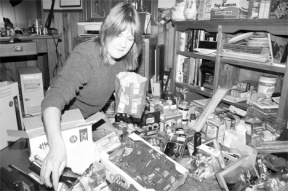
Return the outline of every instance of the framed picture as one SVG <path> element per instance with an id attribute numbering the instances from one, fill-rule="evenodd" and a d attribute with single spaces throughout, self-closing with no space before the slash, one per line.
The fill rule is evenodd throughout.
<path id="1" fill-rule="evenodd" d="M 62 7 L 81 7 L 81 0 L 59 0 L 59 6 Z"/>

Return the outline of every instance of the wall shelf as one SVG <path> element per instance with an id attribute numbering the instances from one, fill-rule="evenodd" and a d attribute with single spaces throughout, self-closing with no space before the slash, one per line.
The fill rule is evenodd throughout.
<path id="1" fill-rule="evenodd" d="M 269 32 L 275 35 L 283 35 L 288 34 L 288 27 L 287 20 L 285 19 L 254 19 L 248 20 L 232 19 L 228 19 L 226 20 L 214 20 L 192 21 L 172 21 L 172 23 L 177 31 L 184 31 L 188 29 L 193 29 L 204 30 L 208 32 L 213 32 L 217 33 L 218 31 L 218 26 L 221 25 L 223 26 L 223 31 L 221 32 L 228 33 L 234 33 L 246 29 L 244 30 L 251 31 L 264 31 Z"/>
<path id="2" fill-rule="evenodd" d="M 215 61 L 215 56 L 210 56 L 206 55 L 193 52 L 185 51 L 177 51 L 177 54 L 188 57 L 192 57 L 202 59 L 208 60 Z"/>

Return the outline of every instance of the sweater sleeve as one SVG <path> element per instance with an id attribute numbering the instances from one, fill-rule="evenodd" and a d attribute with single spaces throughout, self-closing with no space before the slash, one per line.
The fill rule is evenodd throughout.
<path id="1" fill-rule="evenodd" d="M 90 63 L 90 59 L 89 54 L 93 54 L 91 50 L 87 52 L 85 47 L 82 46 L 83 50 L 81 47 L 76 48 L 69 57 L 66 62 L 60 73 L 54 78 L 51 81 L 49 90 L 47 91 L 44 99 L 41 105 L 42 112 L 49 107 L 57 107 L 61 112 L 68 103 L 74 98 L 81 88 L 88 82 L 91 77 L 93 73 L 92 67 Z"/>

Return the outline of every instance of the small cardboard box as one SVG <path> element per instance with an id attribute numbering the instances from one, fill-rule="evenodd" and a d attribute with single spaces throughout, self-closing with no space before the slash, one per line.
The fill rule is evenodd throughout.
<path id="1" fill-rule="evenodd" d="M 167 134 L 171 132 L 172 129 L 171 128 L 176 125 L 181 125 L 182 123 L 182 118 L 183 114 L 179 111 L 178 110 L 176 111 L 160 115 L 160 132 L 166 132 Z"/>
<path id="2" fill-rule="evenodd" d="M 101 119 L 105 116 L 104 114 L 99 112 L 85 120 L 84 119 L 79 109 L 73 110 L 68 110 L 62 115 L 61 126 L 61 131 L 64 142 L 66 147 L 67 153 L 70 151 L 72 152 L 74 148 L 78 147 L 81 143 L 89 141 L 89 142 L 93 142 L 92 137 L 92 124 L 93 124 Z M 46 135 L 41 116 L 36 116 L 34 117 L 24 118 L 23 120 L 26 131 L 8 130 L 7 132 L 9 136 L 27 138 L 29 139 L 29 149 L 31 157 L 33 158 L 35 154 L 39 155 L 44 158 L 48 152 L 49 147 Z"/>
<path id="3" fill-rule="evenodd" d="M 218 181 L 221 188 L 226 191 L 229 191 L 228 185 L 226 184 L 231 184 L 235 183 L 235 179 L 236 181 L 238 176 L 239 177 L 240 172 L 243 171 L 246 173 L 249 171 L 252 176 L 257 176 L 259 179 L 259 175 L 255 167 L 251 162 L 251 160 L 249 156 L 247 155 L 245 155 L 240 158 L 227 166 L 222 170 L 216 173 L 216 177 Z"/>
<path id="4" fill-rule="evenodd" d="M 126 188 L 129 188 L 131 184 L 132 185 L 139 191 L 154 191 L 154 189 L 148 189 L 143 187 L 136 181 L 121 169 L 117 167 L 114 163 L 109 160 L 109 156 L 110 155 L 105 152 L 101 152 L 100 156 L 101 160 L 101 164 L 102 163 L 105 165 L 106 171 L 106 179 L 111 183 L 115 182 L 120 184 Z M 183 174 L 183 176 L 174 186 L 169 189 L 169 191 L 173 191 L 175 190 L 181 185 L 185 183 L 188 174 L 188 170 L 175 161 L 168 157 L 166 158 L 175 164 L 175 168 L 179 173 Z M 141 141 L 145 143 L 145 144 L 153 149 L 162 155 L 164 155 L 162 152 L 156 149 L 150 144 L 139 136 L 133 133 L 134 134 L 129 135 L 129 139 L 130 137 L 134 142 L 139 141 Z"/>
<path id="5" fill-rule="evenodd" d="M 211 20 L 216 19 L 246 19 L 248 14 L 248 11 L 249 1 L 245 0 L 228 0 L 225 2 L 222 0 L 212 0 L 211 16 Z"/>

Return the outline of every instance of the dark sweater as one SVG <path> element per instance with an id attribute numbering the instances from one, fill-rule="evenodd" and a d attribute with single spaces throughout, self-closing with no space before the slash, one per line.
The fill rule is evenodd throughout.
<path id="1" fill-rule="evenodd" d="M 86 118 L 102 109 L 109 99 L 115 89 L 115 81 L 116 75 L 120 72 L 125 71 L 125 66 L 123 62 L 117 62 L 113 65 L 104 65 L 99 55 L 99 46 L 94 42 L 89 41 L 82 43 L 75 47 L 72 53 L 68 58 L 62 70 L 58 73 L 56 77 L 51 80 L 50 88 L 46 93 L 44 100 L 42 102 L 42 112 L 48 107 L 57 107 L 61 112 L 66 105 L 70 109 L 79 108 L 85 118 Z"/>

